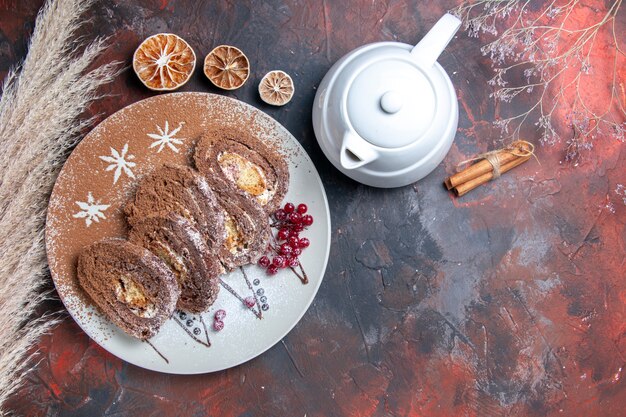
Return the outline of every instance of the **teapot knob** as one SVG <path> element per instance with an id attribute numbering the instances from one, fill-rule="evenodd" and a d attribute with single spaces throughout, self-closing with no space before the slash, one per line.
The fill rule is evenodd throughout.
<path id="1" fill-rule="evenodd" d="M 402 107 L 403 103 L 403 97 L 401 93 L 391 90 L 393 91 L 388 91 L 381 96 L 380 105 L 381 107 L 386 113 L 391 114 L 397 113 Z"/>

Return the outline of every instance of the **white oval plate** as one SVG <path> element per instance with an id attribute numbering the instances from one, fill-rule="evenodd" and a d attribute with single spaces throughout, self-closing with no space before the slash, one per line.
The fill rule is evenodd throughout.
<path id="1" fill-rule="evenodd" d="M 85 332 L 102 347 L 122 359 L 143 368 L 174 374 L 197 374 L 227 369 L 256 357 L 279 341 L 296 325 L 311 303 L 321 283 L 327 264 L 330 246 L 330 217 L 326 195 L 319 176 L 311 160 L 298 142 L 284 127 L 260 110 L 234 99 L 206 93 L 175 93 L 156 96 L 133 104 L 110 116 L 90 132 L 71 154 L 57 180 L 49 204 L 46 231 L 46 243 L 50 268 L 58 293 L 72 316 Z M 78 285 L 76 277 L 76 259 L 82 248 L 103 238 L 126 236 L 126 225 L 121 211 L 124 203 L 132 196 L 138 179 L 165 163 L 189 164 L 194 142 L 212 124 L 249 129 L 260 138 L 280 150 L 289 161 L 290 185 L 285 201 L 306 203 L 315 220 L 313 225 L 301 235 L 310 238 L 311 244 L 301 255 L 301 261 L 310 281 L 305 286 L 292 271 L 286 269 L 271 277 L 254 264 L 244 268 L 253 289 L 248 288 L 242 272 L 238 270 L 222 277 L 233 290 L 244 296 L 256 295 L 258 306 L 265 303 L 269 306 L 260 319 L 225 288 L 221 289 L 217 302 L 202 316 L 207 332 L 198 315 L 181 319 L 178 313 L 163 325 L 159 333 L 147 343 L 128 336 L 99 312 Z M 226 309 L 225 327 L 220 333 L 211 329 L 214 312 L 219 309 Z M 119 169 L 114 160 L 119 159 L 136 164 Z M 207 334 L 211 345 L 205 346 Z M 192 338 L 194 330 L 200 334 Z"/>

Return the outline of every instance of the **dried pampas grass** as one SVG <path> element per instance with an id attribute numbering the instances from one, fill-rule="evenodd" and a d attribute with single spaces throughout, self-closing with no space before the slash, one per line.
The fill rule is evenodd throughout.
<path id="1" fill-rule="evenodd" d="M 49 315 L 33 319 L 35 309 L 49 296 L 41 291 L 48 278 L 44 239 L 44 228 L 47 205 L 54 181 L 70 148 L 77 142 L 80 134 L 92 121 L 81 118 L 88 105 L 98 97 L 98 87 L 112 80 L 118 71 L 119 63 L 113 63 L 88 71 L 88 68 L 104 49 L 104 41 L 99 39 L 79 53 L 76 49 L 76 32 L 82 24 L 81 17 L 94 0 L 49 0 L 39 13 L 27 56 L 21 67 L 9 74 L 4 82 L 0 106 L 0 373 L 0 406 L 17 389 L 28 365 L 32 348 L 36 341 L 56 323 L 56 319 Z"/>

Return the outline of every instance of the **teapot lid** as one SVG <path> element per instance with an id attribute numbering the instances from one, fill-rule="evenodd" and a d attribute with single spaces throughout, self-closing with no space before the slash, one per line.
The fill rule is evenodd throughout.
<path id="1" fill-rule="evenodd" d="M 346 102 L 347 116 L 352 127 L 364 139 L 374 145 L 385 148 L 396 148 L 405 146 L 419 139 L 432 126 L 437 106 L 437 100 L 434 87 L 430 79 L 417 62 L 411 59 L 411 53 L 403 50 L 404 54 L 383 58 L 365 65 L 354 78 L 347 93 Z"/>

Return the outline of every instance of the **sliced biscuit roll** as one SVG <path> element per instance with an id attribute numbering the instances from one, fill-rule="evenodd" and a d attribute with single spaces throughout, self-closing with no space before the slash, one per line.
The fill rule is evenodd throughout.
<path id="1" fill-rule="evenodd" d="M 218 250 L 217 253 L 222 263 L 228 271 L 247 264 L 254 263 L 265 253 L 270 241 L 270 228 L 268 215 L 257 203 L 236 190 L 231 184 L 222 182 L 218 179 L 210 182 L 219 204 L 223 210 L 224 216 L 224 224 L 226 231 L 226 238 Z"/>
<path id="2" fill-rule="evenodd" d="M 226 235 L 224 227 L 223 213 L 218 204 L 214 194 L 203 175 L 188 166 L 165 165 L 148 176 L 142 179 L 133 198 L 124 209 L 128 223 L 133 226 L 149 216 L 158 215 L 165 216 L 170 212 L 176 213 L 195 225 L 210 248 L 220 246 Z"/>
<path id="3" fill-rule="evenodd" d="M 180 291 L 173 274 L 164 262 L 147 250 L 121 239 L 112 239 L 95 243 L 85 248 L 79 256 L 77 272 L 80 285 L 111 321 L 131 336 L 141 339 L 147 339 L 155 335 L 161 326 L 171 315 L 175 308 Z"/>
<path id="4" fill-rule="evenodd" d="M 197 228 L 187 219 L 174 213 L 163 216 L 151 216 L 135 223 L 129 234 L 130 241 L 149 250 L 167 264 L 173 272 L 181 291 L 176 308 L 195 313 L 204 311 L 216 300 L 219 290 L 219 276 L 223 271 L 219 258 L 210 251 Z"/>
<path id="5" fill-rule="evenodd" d="M 196 167 L 208 178 L 213 177 L 219 177 L 231 183 L 249 197 L 253 199 L 264 208 L 267 213 L 272 213 L 279 207 L 287 191 L 289 180 L 289 171 L 287 163 L 282 155 L 248 132 L 232 128 L 215 128 L 206 132 L 198 141 L 194 155 Z"/>

